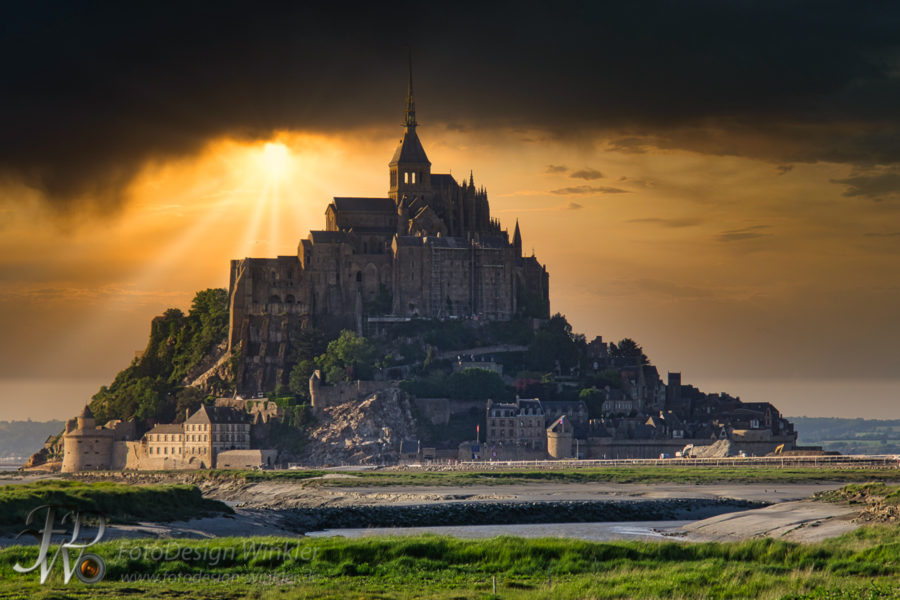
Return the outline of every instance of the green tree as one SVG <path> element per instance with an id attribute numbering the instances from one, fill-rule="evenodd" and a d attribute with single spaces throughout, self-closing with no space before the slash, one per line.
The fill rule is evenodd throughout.
<path id="1" fill-rule="evenodd" d="M 609 349 L 610 355 L 614 358 L 624 358 L 629 360 L 634 364 L 644 365 L 649 364 L 649 359 L 644 353 L 641 346 L 636 343 L 632 338 L 624 338 L 617 344 L 611 343 Z"/>
<path id="2" fill-rule="evenodd" d="M 299 398 L 305 399 L 309 399 L 309 378 L 316 369 L 316 364 L 314 360 L 304 359 L 297 363 L 290 371 L 288 386 L 291 392 Z"/>
<path id="3" fill-rule="evenodd" d="M 502 400 L 508 399 L 511 394 L 507 389 L 501 377 L 496 372 L 475 368 L 468 368 L 458 372 L 452 373 L 447 379 L 447 391 L 450 398 L 464 400 L 485 400 L 489 399 Z"/>
<path id="4" fill-rule="evenodd" d="M 188 316 L 195 328 L 194 337 L 191 344 L 192 358 L 198 361 L 218 344 L 227 338 L 229 323 L 229 314 L 227 292 L 220 288 L 211 288 L 196 293 Z"/>
<path id="5" fill-rule="evenodd" d="M 578 396 L 579 400 L 583 401 L 587 407 L 590 418 L 599 418 L 602 414 L 602 407 L 603 403 L 606 399 L 605 393 L 596 387 L 589 387 L 581 390 Z"/>
<path id="6" fill-rule="evenodd" d="M 336 383 L 342 381 L 351 381 L 357 379 L 371 379 L 373 372 L 373 360 L 375 353 L 375 348 L 369 341 L 350 330 L 343 330 L 338 338 L 329 342 L 326 352 L 317 358 L 316 363 L 323 372 L 328 383 Z"/>
<path id="7" fill-rule="evenodd" d="M 197 293 L 193 299 L 190 312 L 186 315 L 180 310 L 173 308 L 152 320 L 148 342 L 144 352 L 125 369 L 119 372 L 111 385 L 102 387 L 92 399 L 91 407 L 100 424 L 112 419 L 136 419 L 169 422 L 177 418 L 182 419 L 185 410 L 198 406 L 195 392 L 184 391 L 184 381 L 210 352 L 226 340 L 228 328 L 227 292 L 223 289 L 208 289 Z M 234 382 L 220 381 L 223 387 L 230 387 Z"/>
<path id="8" fill-rule="evenodd" d="M 328 344 L 325 334 L 321 330 L 311 327 L 300 328 L 292 337 L 292 362 L 298 363 L 305 360 L 314 360 L 320 355 L 326 352 Z"/>
<path id="9" fill-rule="evenodd" d="M 401 386 L 403 390 L 417 397 L 447 397 L 460 400 L 512 400 L 513 392 L 506 387 L 502 379 L 497 373 L 483 369 L 469 368 L 447 375 L 439 371 L 435 371 L 423 377 L 417 377 L 401 382 Z"/>
<path id="10" fill-rule="evenodd" d="M 579 334 L 574 334 L 571 326 L 563 315 L 556 313 L 541 330 L 537 332 L 526 356 L 526 364 L 529 370 L 548 371 L 555 370 L 558 365 L 563 374 L 567 374 L 568 370 L 581 364 L 586 346 L 584 336 Z"/>
<path id="11" fill-rule="evenodd" d="M 189 414 L 192 414 L 199 409 L 204 400 L 204 395 L 198 388 L 190 387 L 186 387 L 176 393 L 175 414 L 174 422 L 179 423 L 183 422 Z"/>

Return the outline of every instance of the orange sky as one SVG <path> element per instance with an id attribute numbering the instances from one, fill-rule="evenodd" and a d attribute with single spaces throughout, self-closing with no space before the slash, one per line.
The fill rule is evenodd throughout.
<path id="1" fill-rule="evenodd" d="M 493 213 L 510 231 L 519 218 L 527 253 L 533 249 L 551 273 L 551 311 L 565 313 L 577 331 L 609 340 L 635 338 L 662 372 L 683 371 L 685 381 L 708 391 L 729 391 L 751 401 L 773 401 L 785 414 L 900 418 L 898 371 L 900 239 L 896 198 L 875 202 L 836 182 L 856 175 L 851 165 L 823 162 L 784 164 L 750 158 L 662 148 L 647 140 L 637 148 L 598 135 L 558 138 L 536 130 L 493 129 L 489 132 L 425 121 L 419 133 L 436 173 L 451 171 L 459 179 L 473 169 L 476 183 L 487 187 Z M 323 211 L 332 196 L 386 196 L 390 160 L 400 129 L 358 129 L 328 134 L 285 131 L 257 141 L 216 138 L 195 154 L 146 163 L 127 187 L 128 202 L 113 214 L 52 214 L 34 190 L 9 183 L 0 194 L 0 392 L 6 398 L 0 406 L 0 419 L 68 417 L 145 345 L 150 319 L 172 305 L 186 309 L 195 290 L 227 285 L 229 259 L 295 254 L 298 241 L 312 228 L 323 228 Z"/>

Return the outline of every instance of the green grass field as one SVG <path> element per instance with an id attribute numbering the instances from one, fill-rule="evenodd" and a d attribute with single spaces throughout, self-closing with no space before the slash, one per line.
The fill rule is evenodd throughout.
<path id="1" fill-rule="evenodd" d="M 14 563 L 32 564 L 36 549 L 10 548 L 0 552 L 0 598 L 273 598 L 423 598 L 446 599 L 520 598 L 840 598 L 852 599 L 900 598 L 900 533 L 896 527 L 869 527 L 823 543 L 807 545 L 768 540 L 755 540 L 737 543 L 620 542 L 596 543 L 573 540 L 500 537 L 487 540 L 463 540 L 433 536 L 393 538 L 325 539 L 228 538 L 211 541 L 166 541 L 134 540 L 105 543 L 93 548 L 108 564 L 107 580 L 93 587 L 75 581 L 63 586 L 58 568 L 48 586 L 39 586 L 35 574 L 21 575 L 11 570 Z M 128 581 L 135 576 L 163 580 Z M 167 551 L 175 560 L 158 559 Z"/>
<path id="2" fill-rule="evenodd" d="M 317 479 L 328 472 L 319 470 L 293 471 L 213 471 L 196 474 L 201 478 L 243 478 L 249 481 L 287 480 L 306 481 L 308 485 L 332 487 L 441 485 L 452 486 L 531 483 L 536 482 L 569 483 L 690 483 L 707 484 L 728 482 L 747 483 L 798 483 L 824 481 L 837 482 L 862 482 L 875 481 L 900 482 L 900 469 L 803 467 L 778 468 L 773 466 L 749 467 L 700 466 L 681 467 L 670 466 L 623 466 L 619 467 L 586 467 L 563 469 L 522 469 L 467 471 L 403 471 L 383 470 L 345 473 L 354 477 L 342 478 Z"/>
<path id="3" fill-rule="evenodd" d="M 816 544 L 801 544 L 765 539 L 731 543 L 637 542 L 591 542 L 569 539 L 530 539 L 503 537 L 481 540 L 464 540 L 439 536 L 343 538 L 222 538 L 210 540 L 119 540 L 98 544 L 89 550 L 103 557 L 108 567 L 106 579 L 94 587 L 73 580 L 65 586 L 58 564 L 46 586 L 39 585 L 37 573 L 15 573 L 13 564 L 32 565 L 37 555 L 37 547 L 10 547 L 0 551 L 0 598 L 207 598 L 211 599 L 384 598 L 480 599 L 487 598 L 822 598 L 845 599 L 900 598 L 900 525 L 863 527 L 844 536 Z M 83 502 L 83 507 L 114 512 L 119 520 L 154 514 L 165 518 L 218 508 L 218 502 L 208 506 L 194 487 L 185 486 L 127 486 L 119 484 L 51 481 L 0 488 L 0 515 L 13 522 L 25 503 L 54 501 Z M 893 502 L 900 488 L 877 482 L 863 485 L 853 484 L 827 495 L 828 500 L 844 502 L 872 494 Z"/>
<path id="4" fill-rule="evenodd" d="M 231 513 L 232 509 L 220 502 L 203 498 L 198 487 L 187 485 L 130 485 L 107 482 L 88 483 L 69 480 L 45 480 L 37 482 L 0 486 L 0 532 L 6 533 L 22 531 L 28 512 L 39 506 L 46 504 L 58 504 L 103 514 L 113 523 L 128 523 L 138 521 L 168 521 L 188 519 L 213 514 Z"/>

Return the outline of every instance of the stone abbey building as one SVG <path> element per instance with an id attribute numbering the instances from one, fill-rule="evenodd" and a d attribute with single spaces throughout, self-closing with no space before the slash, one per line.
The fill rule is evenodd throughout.
<path id="1" fill-rule="evenodd" d="M 403 135 L 389 164 L 389 190 L 386 197 L 335 197 L 325 210 L 325 227 L 300 240 L 296 255 L 273 258 L 245 258 L 231 262 L 229 350 L 241 354 L 237 381 L 239 390 L 248 393 L 274 389 L 278 383 L 287 383 L 287 360 L 292 332 L 311 325 L 330 329 L 347 328 L 363 333 L 371 320 L 391 321 L 412 318 L 507 320 L 516 317 L 549 318 L 549 277 L 545 267 L 533 256 L 523 256 L 521 235 L 517 221 L 512 239 L 497 219 L 492 218 L 486 189 L 476 186 L 471 172 L 467 181 L 457 182 L 452 175 L 431 173 L 431 164 L 418 136 L 411 74 Z"/>

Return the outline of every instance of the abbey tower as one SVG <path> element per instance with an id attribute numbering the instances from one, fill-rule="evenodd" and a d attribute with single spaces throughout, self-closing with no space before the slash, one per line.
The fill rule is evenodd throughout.
<path id="1" fill-rule="evenodd" d="M 325 229 L 312 231 L 299 243 L 296 255 L 273 258 L 247 258 L 231 261 L 229 350 L 240 354 L 237 388 L 244 393 L 271 390 L 288 379 L 287 359 L 292 333 L 308 325 L 334 330 L 345 327 L 363 333 L 370 319 L 407 318 L 506 320 L 523 317 L 549 318 L 549 274 L 537 258 L 522 256 L 522 238 L 517 221 L 512 242 L 498 220 L 492 218 L 486 189 L 476 187 L 473 175 L 459 183 L 451 174 L 435 174 L 418 135 L 411 71 L 402 137 L 389 164 L 389 188 L 387 197 L 334 197 L 325 210 Z"/>

